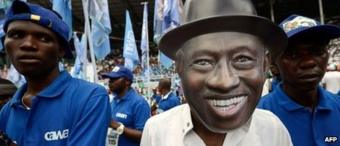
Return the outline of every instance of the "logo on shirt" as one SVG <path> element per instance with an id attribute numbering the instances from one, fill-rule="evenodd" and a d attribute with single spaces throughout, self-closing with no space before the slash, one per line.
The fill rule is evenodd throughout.
<path id="1" fill-rule="evenodd" d="M 336 142 L 338 138 L 335 136 L 329 136 L 325 137 L 325 142 L 328 143 L 332 143 Z"/>
<path id="2" fill-rule="evenodd" d="M 127 115 L 122 113 L 116 113 L 116 117 L 123 118 L 123 119 L 127 119 Z"/>
<path id="3" fill-rule="evenodd" d="M 53 141 L 60 140 L 68 138 L 69 133 L 69 129 L 67 129 L 63 130 L 51 131 L 45 133 L 44 137 L 46 141 Z"/>

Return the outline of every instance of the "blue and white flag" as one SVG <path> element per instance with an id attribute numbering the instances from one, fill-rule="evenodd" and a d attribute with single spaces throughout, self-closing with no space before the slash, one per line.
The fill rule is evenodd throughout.
<path id="1" fill-rule="evenodd" d="M 11 5 L 12 4 L 12 0 L 0 0 L 0 16 L 4 16 L 2 17 L 0 17 L 0 39 L 5 36 L 5 34 L 3 30 L 4 17 L 7 10 Z M 3 49 L 3 45 L 1 41 L 0 42 L 0 51 L 4 50 Z"/>
<path id="2" fill-rule="evenodd" d="M 85 79 L 84 72 L 84 66 L 87 62 L 87 56 L 85 48 L 85 44 L 86 42 L 84 41 L 86 36 L 83 34 L 81 39 L 80 42 L 75 32 L 73 35 L 74 42 L 74 46 L 76 51 L 76 58 L 73 72 L 71 73 L 73 77 L 79 78 L 81 79 Z"/>
<path id="3" fill-rule="evenodd" d="M 138 55 L 136 43 L 132 27 L 130 16 L 128 11 L 126 9 L 126 17 L 125 30 L 124 43 L 123 52 L 123 56 L 125 59 L 125 64 L 124 66 L 132 71 L 134 70 L 137 64 L 139 64 L 139 57 Z"/>
<path id="4" fill-rule="evenodd" d="M 89 16 L 91 20 L 91 36 L 93 43 L 93 47 L 95 55 L 98 60 L 101 60 L 105 58 L 110 52 L 111 51 L 110 44 L 109 34 L 111 33 L 111 26 L 109 13 L 108 8 L 108 4 L 107 0 L 92 0 L 90 1 L 89 2 Z"/>
<path id="5" fill-rule="evenodd" d="M 0 0 L 0 9 L 5 9 L 9 8 L 12 3 L 13 0 Z"/>
<path id="6" fill-rule="evenodd" d="M 5 36 L 4 30 L 3 32 L 3 27 L 4 19 L 1 19 L 0 17 L 0 40 L 3 39 L 1 38 Z M 0 43 L 0 51 L 4 50 L 3 49 L 2 41 L 1 40 Z"/>
<path id="7" fill-rule="evenodd" d="M 164 18 L 163 14 L 164 4 L 164 0 L 155 0 L 154 11 L 154 19 L 153 28 L 154 34 L 153 38 L 154 42 L 156 42 L 158 44 L 161 37 L 163 33 L 163 24 Z"/>
<path id="8" fill-rule="evenodd" d="M 172 29 L 177 27 L 182 24 L 183 20 L 183 4 L 182 0 L 155 0 L 154 21 L 154 41 L 158 44 L 160 39 L 163 34 Z M 172 66 L 173 61 L 161 52 L 159 52 L 160 58 L 160 64 L 166 68 L 168 68 Z"/>
<path id="9" fill-rule="evenodd" d="M 148 29 L 148 18 L 147 7 L 147 3 L 144 4 L 143 21 L 142 31 L 141 40 L 141 46 L 140 46 L 142 54 L 142 61 L 141 66 L 143 70 L 143 75 L 147 77 L 151 76 L 150 75 L 149 62 L 149 46 Z"/>
<path id="10" fill-rule="evenodd" d="M 26 81 L 23 75 L 20 74 L 11 63 L 9 70 L 8 71 L 7 79 L 9 80 L 17 86 L 15 87 L 21 87 L 25 82 L 26 84 Z"/>
<path id="11" fill-rule="evenodd" d="M 66 23 L 69 27 L 70 30 L 69 39 L 72 35 L 72 7 L 71 0 L 50 0 L 51 3 L 52 1 L 52 9 L 57 12 L 58 12 L 58 13 Z"/>

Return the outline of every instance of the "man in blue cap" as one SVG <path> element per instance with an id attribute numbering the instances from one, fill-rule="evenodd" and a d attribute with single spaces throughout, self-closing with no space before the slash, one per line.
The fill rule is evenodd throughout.
<path id="1" fill-rule="evenodd" d="M 299 146 L 340 146 L 340 98 L 323 89 L 319 84 L 326 70 L 329 55 L 327 46 L 330 40 L 334 38 L 340 37 L 340 28 L 333 25 L 323 25 L 313 19 L 307 17 L 296 15 L 292 15 L 283 21 L 280 26 L 286 33 L 289 38 L 287 47 L 282 55 L 273 60 L 280 73 L 282 81 L 275 88 L 273 92 L 261 98 L 258 107 L 269 110 L 278 116 L 285 125 L 290 133 L 294 145 Z"/>
<path id="2" fill-rule="evenodd" d="M 28 3 L 20 1 L 14 1 L 12 5 L 9 9 L 5 17 L 4 30 L 6 34 L 4 41 L 4 47 L 12 63 L 19 73 L 23 74 L 27 82 L 26 84 L 19 88 L 13 97 L 3 108 L 0 113 L 0 131 L 4 131 L 15 144 L 23 146 L 36 146 L 41 145 L 48 146 L 52 145 L 75 146 L 99 146 L 105 144 L 106 134 L 110 119 L 110 108 L 108 95 L 106 90 L 102 86 L 73 78 L 65 71 L 60 71 L 58 67 L 58 63 L 63 56 L 69 57 L 72 56 L 68 46 L 68 38 L 69 31 L 68 27 L 57 14 L 38 5 Z"/>
<path id="3" fill-rule="evenodd" d="M 132 88 L 131 85 L 133 82 L 133 75 L 131 71 L 123 66 L 115 66 L 112 71 L 107 73 L 103 74 L 103 78 L 109 78 L 109 88 L 114 96 L 113 100 L 111 104 L 111 108 L 112 114 L 110 127 L 114 130 L 114 133 L 109 133 L 108 138 L 110 144 L 114 143 L 118 140 L 118 146 L 139 146 L 142 133 L 145 124 L 151 115 L 151 111 L 147 101 Z M 109 139 L 113 137 L 120 137 L 118 139 Z"/>

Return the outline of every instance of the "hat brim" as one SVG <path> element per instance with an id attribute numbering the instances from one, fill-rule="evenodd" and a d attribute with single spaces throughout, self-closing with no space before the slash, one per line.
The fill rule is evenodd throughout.
<path id="1" fill-rule="evenodd" d="M 327 37 L 327 39 L 331 39 L 335 38 L 340 37 L 340 27 L 333 25 L 325 24 L 327 25 L 322 25 L 311 27 L 302 27 L 298 29 L 290 31 L 291 32 L 287 33 L 288 38 L 291 38 L 307 34 L 311 34 L 315 33 L 319 34 L 315 37 Z"/>
<path id="2" fill-rule="evenodd" d="M 279 27 L 275 24 L 269 20 L 263 17 L 256 16 L 240 15 L 235 15 L 233 16 L 223 16 L 213 17 L 197 20 L 180 26 L 166 33 L 161 39 L 159 45 L 159 49 L 166 55 L 171 59 L 175 60 L 175 56 L 177 51 L 181 48 L 183 44 L 192 38 L 201 35 L 209 33 L 220 32 L 240 32 L 250 34 L 256 36 L 265 44 L 267 48 L 272 54 L 274 56 L 281 54 L 284 49 L 287 45 L 288 40 L 286 35 L 284 31 Z"/>
<path id="3" fill-rule="evenodd" d="M 104 78 L 117 78 L 125 76 L 123 75 L 118 73 L 114 73 L 112 72 L 110 73 L 105 73 L 101 76 Z"/>

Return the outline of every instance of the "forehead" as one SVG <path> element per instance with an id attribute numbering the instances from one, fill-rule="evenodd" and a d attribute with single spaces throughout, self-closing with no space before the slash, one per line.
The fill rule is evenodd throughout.
<path id="1" fill-rule="evenodd" d="M 51 30 L 36 23 L 31 21 L 19 20 L 15 20 L 17 21 L 14 21 L 10 23 L 9 23 L 8 27 L 7 32 L 14 29 L 17 30 L 17 29 L 20 30 L 26 31 L 39 32 L 43 32 L 47 34 L 49 34 L 53 36 L 57 37 L 55 33 Z"/>
<path id="2" fill-rule="evenodd" d="M 191 53 L 189 52 L 206 51 L 214 51 L 242 50 L 239 48 L 248 49 L 249 49 L 253 51 L 264 51 L 264 47 L 263 43 L 259 40 L 259 38 L 253 35 L 245 33 L 235 32 L 218 32 L 216 33 L 211 33 L 198 36 L 191 39 L 184 44 L 182 48 L 183 48 L 184 52 Z"/>
<path id="3" fill-rule="evenodd" d="M 323 40 L 319 39 L 321 40 L 295 40 L 289 41 L 289 43 L 287 49 L 284 51 L 287 52 L 300 50 L 313 51 L 319 50 L 323 50 L 327 49 L 327 46 L 329 42 L 329 40 Z"/>

